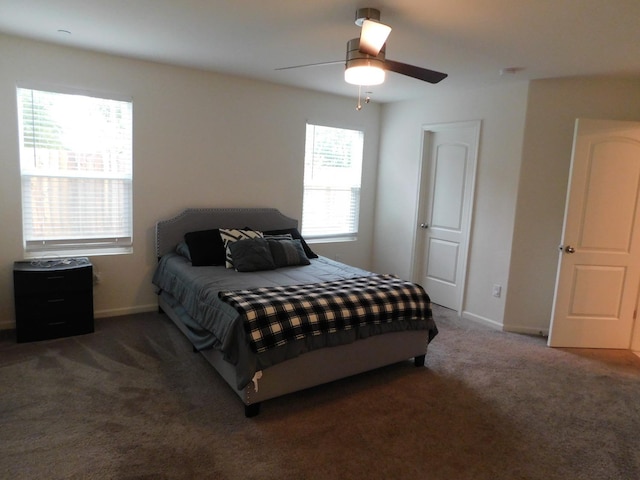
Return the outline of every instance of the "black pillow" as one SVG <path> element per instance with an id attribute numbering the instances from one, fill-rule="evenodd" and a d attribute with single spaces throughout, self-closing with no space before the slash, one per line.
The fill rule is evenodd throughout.
<path id="1" fill-rule="evenodd" d="M 308 258 L 318 258 L 318 255 L 314 253 L 305 241 L 299 231 L 295 228 L 291 228 L 289 229 L 282 229 L 267 231 L 262 232 L 265 235 L 276 235 L 291 234 L 292 238 L 300 240 L 305 253 Z"/>
<path id="2" fill-rule="evenodd" d="M 185 233 L 184 239 L 188 246 L 193 266 L 212 266 L 225 265 L 225 248 L 220 234 L 219 229 L 212 229 Z"/>
<path id="3" fill-rule="evenodd" d="M 281 239 L 279 240 L 267 238 L 267 240 L 271 253 L 276 268 L 288 266 L 309 265 L 310 261 L 307 257 L 305 253 L 300 239 Z"/>
<path id="4" fill-rule="evenodd" d="M 271 270 L 275 268 L 275 264 L 270 251 L 268 242 L 262 238 L 254 238 L 235 241 L 228 244 L 235 270 L 239 272 L 247 272 L 263 270 Z"/>

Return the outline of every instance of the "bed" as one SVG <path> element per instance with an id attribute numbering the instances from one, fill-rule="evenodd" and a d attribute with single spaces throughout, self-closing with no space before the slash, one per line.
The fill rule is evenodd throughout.
<path id="1" fill-rule="evenodd" d="M 413 358 L 416 366 L 424 366 L 428 343 L 437 335 L 428 296 L 419 286 L 390 275 L 379 275 L 316 255 L 299 233 L 297 221 L 272 208 L 198 208 L 185 210 L 176 216 L 156 223 L 156 249 L 158 264 L 153 279 L 158 297 L 159 307 L 217 371 L 244 403 L 246 417 L 258 415 L 263 401 L 381 367 Z"/>

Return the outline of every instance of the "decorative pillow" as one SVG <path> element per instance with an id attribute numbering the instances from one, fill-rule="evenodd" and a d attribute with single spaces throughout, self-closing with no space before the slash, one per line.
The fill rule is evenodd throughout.
<path id="1" fill-rule="evenodd" d="M 305 253 L 300 239 L 290 240 L 278 240 L 267 238 L 268 245 L 276 268 L 287 266 L 305 265 L 309 265 L 310 261 L 307 257 Z"/>
<path id="2" fill-rule="evenodd" d="M 244 239 L 259 238 L 263 238 L 263 233 L 259 231 L 255 231 L 250 229 L 218 229 L 226 250 L 225 261 L 226 268 L 234 268 L 232 256 L 229 247 L 231 243 Z"/>
<path id="3" fill-rule="evenodd" d="M 225 247 L 221 237 L 219 229 L 212 229 L 185 233 L 184 238 L 189 250 L 192 263 L 193 266 L 225 265 Z"/>
<path id="4" fill-rule="evenodd" d="M 318 255 L 314 253 L 305 241 L 299 231 L 295 228 L 288 229 L 281 229 L 262 232 L 266 235 L 275 235 L 290 234 L 293 239 L 299 239 L 306 255 L 309 259 L 318 258 Z"/>
<path id="5" fill-rule="evenodd" d="M 291 234 L 284 234 L 272 235 L 264 234 L 264 238 L 266 239 L 281 240 L 292 240 L 293 238 Z"/>
<path id="6" fill-rule="evenodd" d="M 247 272 L 263 270 L 271 270 L 275 268 L 274 260 L 272 257 L 267 240 L 260 238 L 253 238 L 235 241 L 230 243 L 229 246 L 235 270 L 239 272 Z"/>
<path id="7" fill-rule="evenodd" d="M 191 258 L 189 248 L 185 241 L 183 241 L 178 243 L 175 250 L 177 254 L 182 256 L 191 262 Z"/>

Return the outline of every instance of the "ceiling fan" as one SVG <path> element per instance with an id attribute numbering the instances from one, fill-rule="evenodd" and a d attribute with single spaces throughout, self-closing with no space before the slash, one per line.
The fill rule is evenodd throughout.
<path id="1" fill-rule="evenodd" d="M 348 41 L 345 64 L 345 81 L 354 85 L 365 86 L 375 85 L 383 83 L 385 79 L 385 72 L 390 71 L 434 84 L 438 83 L 448 76 L 448 74 L 391 60 L 386 58 L 386 40 L 392 28 L 380 22 L 380 11 L 373 8 L 361 8 L 356 11 L 355 24 L 361 27 L 361 36 Z M 285 67 L 276 69 L 281 70 L 342 63 L 342 61 L 326 62 Z"/>

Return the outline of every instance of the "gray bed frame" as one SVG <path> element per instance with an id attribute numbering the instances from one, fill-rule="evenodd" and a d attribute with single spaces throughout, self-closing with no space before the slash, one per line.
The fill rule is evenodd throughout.
<path id="1" fill-rule="evenodd" d="M 235 366 L 224 360 L 220 351 L 213 349 L 199 351 L 225 380 L 244 403 L 246 417 L 258 415 L 262 401 L 329 382 L 412 358 L 416 366 L 424 366 L 428 340 L 428 330 L 394 332 L 373 336 L 344 345 L 314 350 L 263 370 L 260 379 L 241 390 L 236 389 Z M 185 210 L 175 217 L 156 222 L 156 250 L 158 258 L 174 249 L 187 232 L 217 228 L 244 228 L 248 226 L 257 230 L 270 230 L 290 228 L 297 228 L 299 222 L 272 208 L 198 208 Z M 159 307 L 189 339 L 188 331 L 175 310 L 160 296 Z"/>

